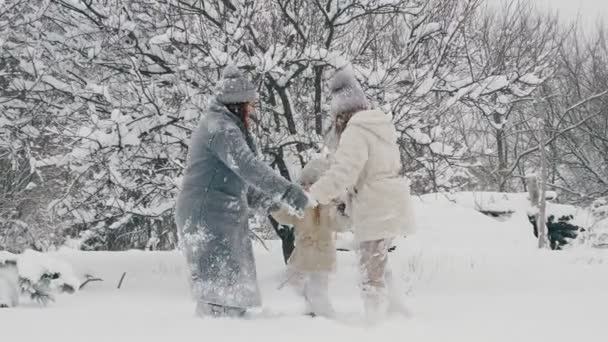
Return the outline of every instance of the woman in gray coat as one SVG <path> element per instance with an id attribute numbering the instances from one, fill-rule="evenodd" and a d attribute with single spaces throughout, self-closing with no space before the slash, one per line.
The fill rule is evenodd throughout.
<path id="1" fill-rule="evenodd" d="M 188 165 L 185 170 L 181 191 L 178 197 L 175 217 L 181 244 L 191 270 L 191 284 L 197 303 L 196 314 L 202 316 L 242 316 L 248 308 L 259 306 L 261 302 L 257 281 L 255 265 L 248 225 L 249 208 L 257 203 L 251 203 L 252 197 L 258 201 L 262 198 L 283 202 L 297 211 L 301 211 L 308 205 L 308 198 L 300 187 L 290 183 L 257 158 L 253 141 L 248 128 L 248 117 L 257 98 L 255 87 L 235 66 L 228 66 L 224 71 L 224 76 L 216 97 L 212 99 L 191 140 Z"/>

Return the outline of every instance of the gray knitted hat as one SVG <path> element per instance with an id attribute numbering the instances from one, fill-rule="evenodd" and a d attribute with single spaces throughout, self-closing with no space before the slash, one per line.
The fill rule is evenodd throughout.
<path id="1" fill-rule="evenodd" d="M 318 181 L 321 177 L 330 167 L 330 162 L 326 159 L 313 159 L 308 162 L 303 169 L 300 176 L 299 181 L 300 185 L 311 185 Z"/>
<path id="2" fill-rule="evenodd" d="M 330 112 L 334 115 L 341 113 L 355 112 L 368 109 L 369 105 L 367 98 L 360 85 L 354 76 L 352 69 L 353 68 L 347 67 L 338 70 L 332 78 L 329 85 L 332 96 Z"/>
<path id="3" fill-rule="evenodd" d="M 231 64 L 231 65 L 226 66 L 223 72 L 223 78 L 220 83 L 217 90 L 217 97 L 218 101 L 224 104 L 231 104 L 252 102 L 258 99 L 258 95 L 255 86 L 235 65 Z"/>

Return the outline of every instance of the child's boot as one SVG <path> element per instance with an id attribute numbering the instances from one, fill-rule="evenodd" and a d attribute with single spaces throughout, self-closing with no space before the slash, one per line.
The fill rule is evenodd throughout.
<path id="1" fill-rule="evenodd" d="M 319 273 L 314 273 L 310 275 L 309 280 L 306 285 L 305 294 L 307 305 L 307 310 L 312 313 L 313 316 L 320 316 L 330 318 L 335 317 L 335 311 L 330 301 L 329 297 L 328 288 L 329 282 L 327 274 Z"/>

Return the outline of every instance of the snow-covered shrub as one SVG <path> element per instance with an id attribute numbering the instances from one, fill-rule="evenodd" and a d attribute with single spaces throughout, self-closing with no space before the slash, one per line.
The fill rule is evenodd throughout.
<path id="1" fill-rule="evenodd" d="M 589 232 L 589 240 L 591 244 L 595 247 L 602 248 L 608 248 L 608 197 L 604 197 L 594 201 L 591 207 L 591 212 L 595 221 Z"/>
<path id="2" fill-rule="evenodd" d="M 584 210 L 570 205 L 557 204 L 553 203 L 548 203 L 547 210 L 547 220 L 546 225 L 548 233 L 551 249 L 556 250 L 560 250 L 569 245 L 576 239 L 581 237 L 581 234 L 587 232 L 589 223 L 586 217 L 588 213 Z M 538 232 L 536 222 L 536 215 L 528 213 L 528 218 L 533 227 L 534 236 L 538 238 Z"/>
<path id="3" fill-rule="evenodd" d="M 46 304 L 50 301 L 54 301 L 54 295 L 60 293 L 73 293 L 79 289 L 80 283 L 71 266 L 65 262 L 54 259 L 45 254 L 29 250 L 19 256 L 17 266 L 19 273 L 19 283 L 21 291 L 24 295 L 29 295 L 30 298 L 42 304 Z"/>
<path id="4" fill-rule="evenodd" d="M 608 218 L 608 197 L 604 197 L 594 201 L 591 207 L 592 214 L 597 218 L 601 220 L 601 219 L 605 219 Z"/>
<path id="5" fill-rule="evenodd" d="M 80 283 L 71 266 L 61 261 L 55 259 L 45 254 L 31 250 L 27 250 L 22 254 L 14 254 L 6 252 L 0 252 L 0 305 L 13 306 L 17 306 L 19 294 L 27 296 L 32 300 L 45 305 L 54 300 L 56 294 L 61 293 L 73 293 L 78 290 Z"/>

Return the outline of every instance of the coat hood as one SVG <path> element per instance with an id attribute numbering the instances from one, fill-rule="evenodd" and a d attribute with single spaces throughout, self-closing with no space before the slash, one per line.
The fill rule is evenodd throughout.
<path id="1" fill-rule="evenodd" d="M 370 133 L 379 138 L 379 139 L 388 143 L 396 143 L 397 139 L 395 128 L 390 116 L 384 113 L 383 111 L 375 109 L 376 110 L 371 110 L 361 111 L 355 114 L 349 121 L 347 127 L 354 126 L 358 127 Z"/>

